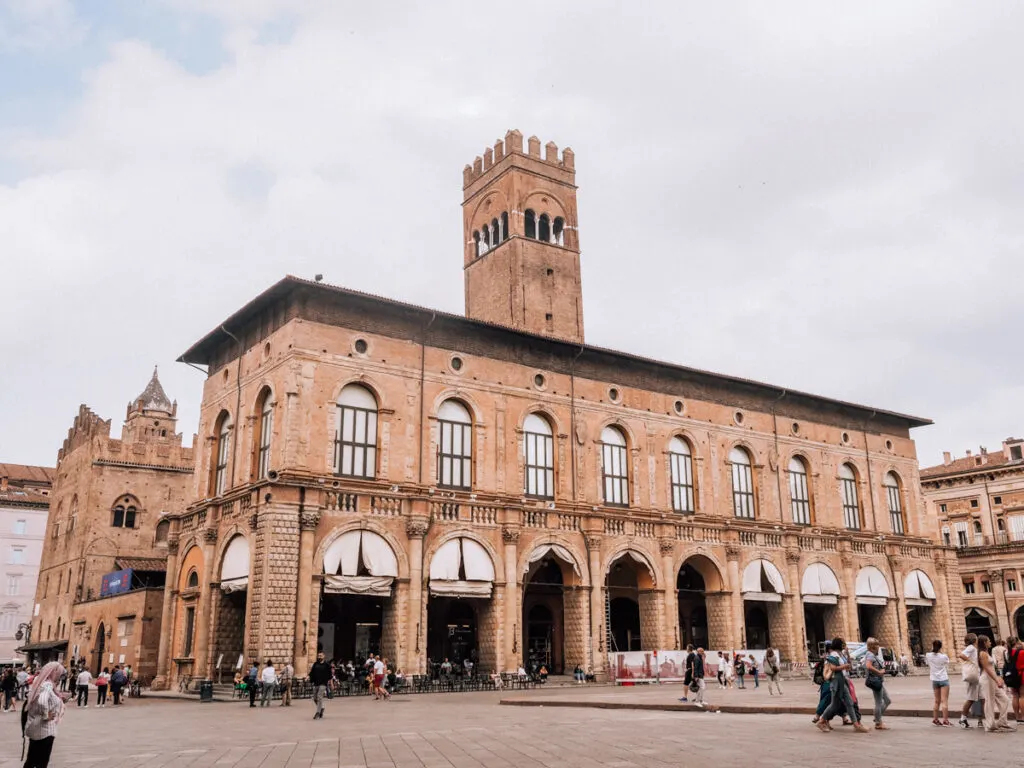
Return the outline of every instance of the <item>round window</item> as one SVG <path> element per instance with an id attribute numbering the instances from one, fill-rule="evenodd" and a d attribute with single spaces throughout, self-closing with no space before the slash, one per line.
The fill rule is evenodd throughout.
<path id="1" fill-rule="evenodd" d="M 534 377 L 534 385 L 539 389 L 544 388 L 545 384 L 545 377 L 541 374 L 537 373 Z"/>
<path id="2" fill-rule="evenodd" d="M 745 417 L 742 411 L 736 411 L 734 414 L 734 420 L 737 425 L 742 425 Z"/>
<path id="3" fill-rule="evenodd" d="M 885 442 L 885 446 L 886 450 L 891 451 L 889 452 L 893 451 L 894 445 L 892 441 L 893 440 L 887 439 Z"/>
<path id="4" fill-rule="evenodd" d="M 842 443 L 847 444 L 850 442 L 850 438 L 849 433 L 845 432 L 842 432 L 841 437 L 841 439 Z"/>
<path id="5" fill-rule="evenodd" d="M 794 435 L 795 435 L 799 434 L 800 428 L 800 424 L 797 422 L 793 422 L 791 425 L 791 430 Z"/>
<path id="6" fill-rule="evenodd" d="M 676 414 L 682 414 L 684 409 L 684 404 L 682 400 L 676 400 L 673 407 Z"/>
<path id="7" fill-rule="evenodd" d="M 620 393 L 618 389 L 613 387 L 608 390 L 609 399 L 613 402 L 618 402 L 620 398 Z"/>
<path id="8" fill-rule="evenodd" d="M 368 345 L 365 339 L 360 338 L 355 341 L 354 346 L 355 351 L 360 354 L 365 354 L 368 349 Z"/>
<path id="9" fill-rule="evenodd" d="M 463 361 L 461 357 L 457 356 L 452 356 L 450 363 L 451 369 L 457 372 L 462 370 L 463 366 Z"/>

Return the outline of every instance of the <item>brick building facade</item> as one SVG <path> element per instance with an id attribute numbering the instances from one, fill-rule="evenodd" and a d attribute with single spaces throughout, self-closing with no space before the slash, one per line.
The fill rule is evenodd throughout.
<path id="1" fill-rule="evenodd" d="M 924 514 L 911 429 L 926 420 L 584 345 L 573 153 L 523 138 L 514 130 L 464 171 L 466 318 L 288 276 L 252 301 L 182 355 L 182 361 L 209 366 L 202 401 L 193 504 L 171 518 L 160 682 L 186 675 L 227 674 L 242 656 L 293 660 L 301 676 L 319 647 L 340 660 L 378 649 L 408 673 L 424 671 L 428 662 L 472 656 L 482 668 L 506 670 L 535 658 L 557 672 L 579 663 L 603 671 L 608 650 L 679 648 L 691 641 L 715 649 L 774 646 L 789 660 L 804 660 L 827 635 L 878 636 L 891 648 L 908 649 L 908 607 L 919 608 L 929 634 L 951 642 L 960 605 L 953 551 L 938 545 L 934 519 Z"/>
<path id="2" fill-rule="evenodd" d="M 966 625 L 970 630 L 993 637 L 1024 636 L 1024 439 L 1007 438 L 997 453 L 983 448 L 974 456 L 970 450 L 965 457 L 954 459 L 946 452 L 943 464 L 921 470 L 922 491 L 929 516 L 937 520 L 943 544 L 956 547 L 960 579 L 954 586 L 961 592 Z"/>
<path id="3" fill-rule="evenodd" d="M 182 435 L 176 432 L 177 405 L 168 399 L 155 372 L 145 390 L 128 407 L 120 439 L 110 438 L 110 425 L 83 404 L 59 452 L 46 540 L 37 587 L 33 632 L 34 644 L 41 643 L 36 660 L 51 658 L 83 660 L 93 671 L 119 663 L 130 664 L 142 679 L 155 676 L 161 626 L 169 523 L 162 518 L 170 511 L 184 508 L 192 488 L 193 450 L 182 446 Z M 103 586 L 104 575 L 123 570 L 121 587 Z"/>

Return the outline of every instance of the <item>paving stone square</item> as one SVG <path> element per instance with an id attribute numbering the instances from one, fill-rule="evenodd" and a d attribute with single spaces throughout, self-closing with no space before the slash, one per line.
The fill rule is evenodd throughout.
<path id="1" fill-rule="evenodd" d="M 477 768 L 643 767 L 756 765 L 761 766 L 965 766 L 979 763 L 1010 764 L 1024 751 L 1024 732 L 998 734 L 935 728 L 924 718 L 892 718 L 892 731 L 859 735 L 838 727 L 833 734 L 820 734 L 804 715 L 613 710 L 576 707 L 524 707 L 499 705 L 504 693 L 406 696 L 382 703 L 365 697 L 330 700 L 323 721 L 312 721 L 313 704 L 298 700 L 290 707 L 249 708 L 246 703 L 142 699 L 117 708 L 68 709 L 54 752 L 52 766 L 131 768 Z M 19 767 L 20 744 L 18 718 L 10 715 L 0 719 L 4 735 L 0 768 Z M 639 691 L 644 696 L 673 701 L 680 688 L 667 686 Z M 631 695 L 623 689 L 595 688 L 578 692 L 578 698 Z M 569 695 L 562 691 L 516 693 L 538 698 Z"/>

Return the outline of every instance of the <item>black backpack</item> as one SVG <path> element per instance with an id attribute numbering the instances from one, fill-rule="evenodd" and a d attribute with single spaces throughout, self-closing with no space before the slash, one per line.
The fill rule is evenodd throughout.
<path id="1" fill-rule="evenodd" d="M 1021 685 L 1022 681 L 1017 662 L 1018 657 L 1022 650 L 1018 648 L 1013 650 L 1009 655 L 1002 674 L 1004 683 L 1007 688 L 1018 689 Z"/>
<path id="2" fill-rule="evenodd" d="M 812 680 L 815 685 L 823 685 L 825 681 L 823 676 L 824 668 L 824 659 L 820 659 L 815 665 L 813 669 L 813 675 Z"/>

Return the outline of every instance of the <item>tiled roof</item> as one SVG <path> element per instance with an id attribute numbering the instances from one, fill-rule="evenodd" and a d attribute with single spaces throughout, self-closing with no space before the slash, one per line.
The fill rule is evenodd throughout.
<path id="1" fill-rule="evenodd" d="M 119 557 L 115 559 L 117 563 L 122 569 L 130 569 L 135 571 L 150 572 L 157 572 L 166 571 L 166 560 L 159 558 L 127 557 Z"/>
<path id="2" fill-rule="evenodd" d="M 21 505 L 44 506 L 48 507 L 50 503 L 50 497 L 31 488 L 7 487 L 9 489 L 0 491 L 0 506 L 6 504 Z"/>
<path id="3" fill-rule="evenodd" d="M 158 378 L 157 368 L 155 366 L 151 379 L 141 394 L 137 397 L 135 401 L 142 400 L 142 409 L 149 410 L 161 411 L 169 413 L 172 411 L 172 404 L 165 392 Z"/>
<path id="4" fill-rule="evenodd" d="M 0 463 L 0 477 L 7 477 L 12 484 L 23 483 L 29 483 L 39 485 L 52 485 L 55 474 L 55 468 L 30 465 L 25 465 L 6 463 Z"/>
<path id="5" fill-rule="evenodd" d="M 980 472 L 1013 464 L 1019 465 L 1024 471 L 1024 463 L 1018 460 L 1012 461 L 1008 460 L 1003 452 L 995 452 L 986 454 L 978 454 L 955 459 L 949 463 L 920 469 L 920 478 L 926 478 L 972 471 Z M 977 463 L 980 458 L 982 463 Z"/>

